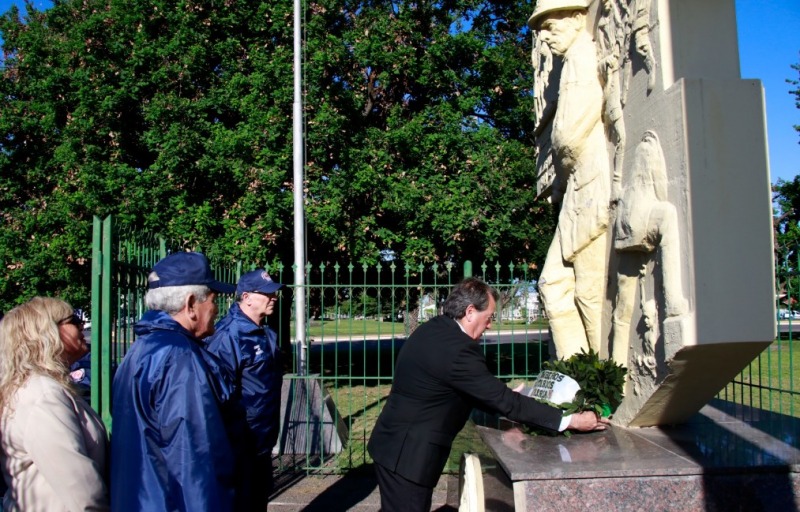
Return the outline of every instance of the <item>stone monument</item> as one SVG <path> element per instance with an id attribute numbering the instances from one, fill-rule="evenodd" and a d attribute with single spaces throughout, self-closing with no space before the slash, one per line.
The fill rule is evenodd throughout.
<path id="1" fill-rule="evenodd" d="M 532 28 L 537 159 L 537 191 L 560 205 L 558 225 L 540 279 L 540 294 L 550 322 L 557 358 L 591 348 L 629 368 L 625 399 L 613 417 L 618 426 L 646 426 L 679 423 L 693 415 L 775 339 L 771 206 L 762 87 L 759 81 L 740 79 L 734 1 L 727 0 L 538 0 L 528 25 Z"/>

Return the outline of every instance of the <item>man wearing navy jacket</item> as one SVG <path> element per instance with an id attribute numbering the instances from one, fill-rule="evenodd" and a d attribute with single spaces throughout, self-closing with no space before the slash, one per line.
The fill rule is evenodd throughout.
<path id="1" fill-rule="evenodd" d="M 536 425 L 556 431 L 571 429 L 581 431 L 604 430 L 607 422 L 590 411 L 562 417 L 561 410 L 515 392 L 491 374 L 477 341 L 490 326 L 496 308 L 497 292 L 479 279 L 469 277 L 455 287 L 443 305 L 443 314 L 421 325 L 408 339 L 398 354 L 391 392 L 372 432 L 367 449 L 374 460 L 381 496 L 382 512 L 430 511 L 433 490 L 446 463 L 454 438 L 463 427 L 474 407 L 499 413 L 514 421 Z"/>
<path id="2" fill-rule="evenodd" d="M 111 509 L 117 512 L 162 511 L 232 511 L 234 503 L 234 462 L 222 408 L 228 399 L 228 390 L 215 357 L 204 350 L 201 339 L 214 332 L 214 320 L 218 312 L 215 300 L 218 293 L 232 293 L 235 287 L 215 281 L 206 256 L 196 252 L 178 252 L 168 256 L 157 263 L 148 277 L 148 290 L 145 300 L 148 310 L 134 327 L 137 337 L 116 372 L 113 383 L 113 433 L 111 439 Z"/>
<path id="3" fill-rule="evenodd" d="M 273 281 L 264 268 L 245 273 L 239 280 L 236 290 L 237 302 L 232 305 L 227 315 L 216 324 L 215 334 L 205 340 L 208 350 L 219 357 L 221 366 L 227 371 L 232 387 L 226 421 L 236 460 L 236 487 L 235 510 L 265 512 L 273 482 L 271 453 L 278 437 L 282 378 L 283 374 L 276 333 L 267 326 L 266 319 L 274 311 L 282 284 Z"/>

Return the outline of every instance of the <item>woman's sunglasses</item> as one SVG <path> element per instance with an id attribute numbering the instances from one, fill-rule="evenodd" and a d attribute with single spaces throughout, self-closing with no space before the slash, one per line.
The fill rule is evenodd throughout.
<path id="1" fill-rule="evenodd" d="M 80 329 L 83 329 L 84 325 L 83 320 L 76 314 L 74 314 L 58 322 L 58 325 L 65 325 L 70 324 L 74 325 Z"/>

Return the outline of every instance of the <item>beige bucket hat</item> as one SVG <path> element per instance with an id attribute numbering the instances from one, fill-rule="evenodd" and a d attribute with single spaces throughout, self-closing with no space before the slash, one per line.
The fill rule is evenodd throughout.
<path id="1" fill-rule="evenodd" d="M 538 0 L 533 13 L 528 20 L 527 24 L 532 29 L 536 29 L 536 26 L 541 17 L 546 14 L 551 12 L 563 10 L 568 10 L 587 9 L 591 0 Z"/>

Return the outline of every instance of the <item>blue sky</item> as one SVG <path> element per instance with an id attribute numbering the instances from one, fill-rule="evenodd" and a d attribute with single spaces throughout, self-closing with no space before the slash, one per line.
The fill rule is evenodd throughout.
<path id="1" fill-rule="evenodd" d="M 800 0 L 736 0 L 741 74 L 742 78 L 759 78 L 764 85 L 766 101 L 771 179 L 773 183 L 779 179 L 790 180 L 800 173 L 800 134 L 792 128 L 800 124 L 800 110 L 795 107 L 795 97 L 788 93 L 792 87 L 785 79 L 800 80 L 800 73 L 789 66 L 800 63 Z"/>
<path id="2" fill-rule="evenodd" d="M 796 109 L 794 96 L 789 94 L 791 87 L 785 79 L 800 79 L 800 74 L 790 67 L 800 61 L 800 0 L 735 0 L 738 26 L 741 77 L 747 79 L 756 78 L 763 81 L 766 99 L 771 178 L 773 183 L 779 179 L 790 180 L 800 173 L 800 134 L 792 127 L 800 124 L 800 109 Z M 0 0 L 0 12 L 6 12 L 12 4 L 24 6 L 23 0 Z M 34 0 L 34 5 L 41 8 L 51 5 L 50 0 Z"/>

